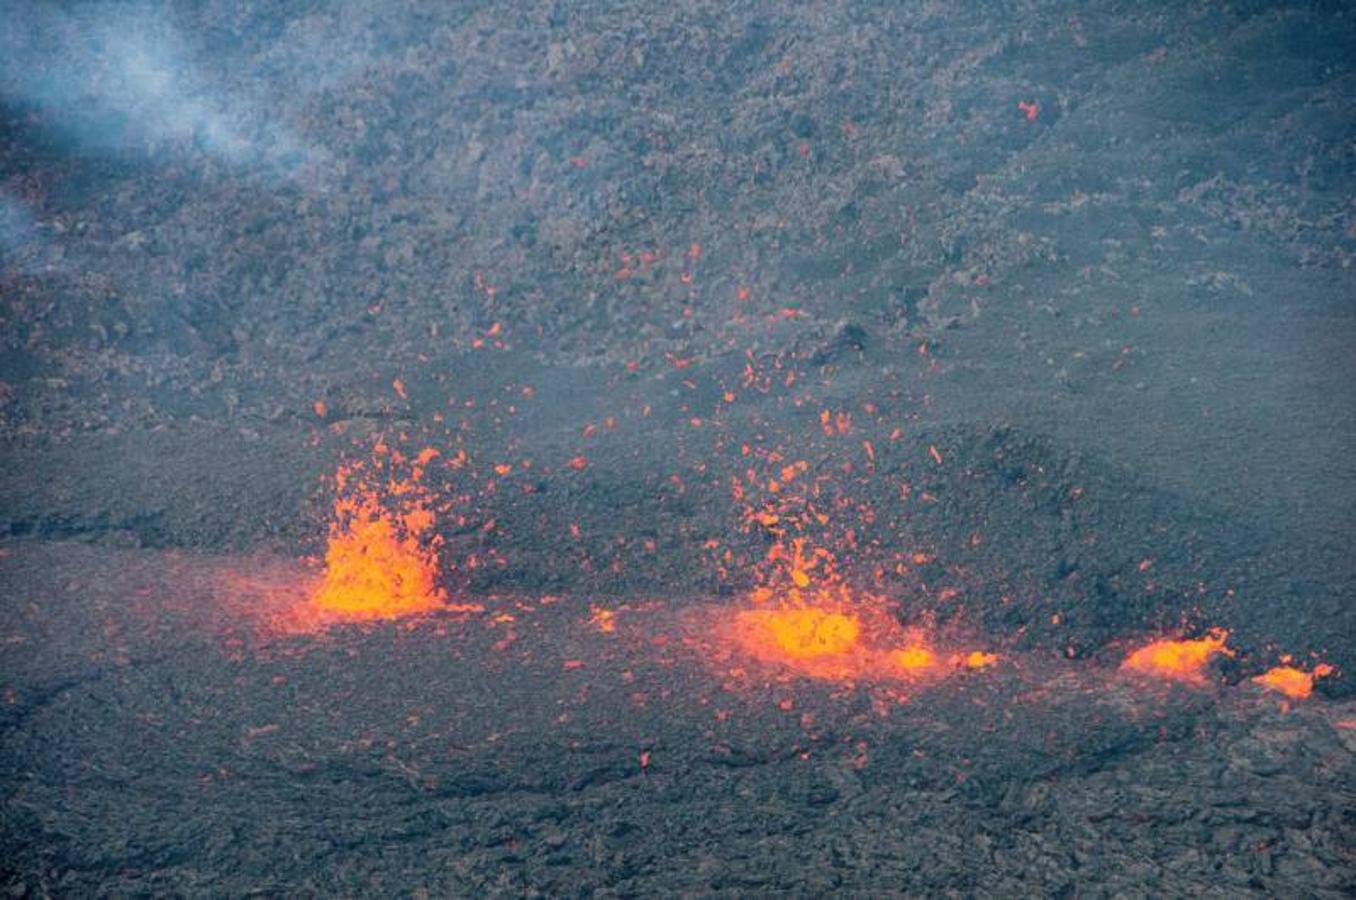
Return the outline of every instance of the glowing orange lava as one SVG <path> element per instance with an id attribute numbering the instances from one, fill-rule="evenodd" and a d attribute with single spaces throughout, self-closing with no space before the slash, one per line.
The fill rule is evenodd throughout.
<path id="1" fill-rule="evenodd" d="M 1275 667 L 1261 675 L 1254 677 L 1252 681 L 1270 690 L 1279 692 L 1291 699 L 1304 699 L 1311 696 L 1316 679 L 1328 676 L 1335 671 L 1333 666 L 1326 664 L 1319 664 L 1312 671 L 1308 672 L 1289 664 Z"/>
<path id="2" fill-rule="evenodd" d="M 413 476 L 404 481 L 374 482 L 362 477 L 361 466 L 342 466 L 334 478 L 338 494 L 330 524 L 323 577 L 309 600 L 318 611 L 346 620 L 386 619 L 443 608 L 447 593 L 437 584 L 439 539 L 433 532 L 435 517 L 419 490 L 420 467 L 432 458 L 427 454 L 420 454 Z"/>
<path id="3" fill-rule="evenodd" d="M 795 659 L 812 659 L 826 656 L 846 654 L 857 647 L 861 631 L 860 620 L 854 615 L 811 608 L 796 609 L 756 609 L 740 611 L 737 616 L 737 622 L 749 639 L 749 646 L 756 649 L 761 648 L 773 650 L 773 656 Z"/>
<path id="4" fill-rule="evenodd" d="M 865 676 L 873 667 L 872 653 L 863 640 L 863 621 L 857 614 L 844 610 L 827 608 L 779 606 L 775 608 L 740 609 L 734 616 L 734 633 L 738 650 L 759 662 L 783 668 L 803 677 L 851 681 Z"/>
<path id="5" fill-rule="evenodd" d="M 1233 655 L 1226 645 L 1228 632 L 1216 628 L 1203 637 L 1195 640 L 1176 640 L 1166 639 L 1153 642 L 1131 653 L 1122 664 L 1122 669 L 1167 680 L 1199 685 L 1205 683 L 1207 664 L 1216 654 Z"/>
<path id="6" fill-rule="evenodd" d="M 837 601 L 829 605 L 757 605 L 733 613 L 733 632 L 736 649 L 744 655 L 802 677 L 845 682 L 880 682 L 915 681 L 943 677 L 958 670 L 982 670 L 997 664 L 997 655 L 978 651 L 945 654 L 937 649 L 923 630 L 902 628 L 880 599 L 863 595 L 845 603 Z"/>
<path id="7" fill-rule="evenodd" d="M 917 681 L 960 669 L 982 670 L 996 663 L 997 656 L 980 652 L 941 655 L 922 630 L 905 630 L 885 599 L 848 586 L 831 546 L 851 548 L 856 544 L 851 529 L 840 533 L 833 529 L 824 487 L 827 475 L 815 474 L 805 460 L 791 462 L 774 452 L 757 452 L 744 446 L 742 454 L 761 460 L 732 483 L 732 495 L 743 508 L 743 528 L 764 533 L 771 540 L 767 554 L 754 568 L 757 584 L 748 596 L 747 607 L 732 611 L 734 645 L 739 653 L 804 677 L 844 681 Z M 824 410 L 819 418 L 827 436 L 851 432 L 851 415 Z M 874 447 L 868 447 L 867 456 L 874 458 Z"/>
<path id="8" fill-rule="evenodd" d="M 926 646 L 914 645 L 891 652 L 890 659 L 901 672 L 924 672 L 937 668 L 938 660 L 936 653 Z"/>
<path id="9" fill-rule="evenodd" d="M 764 586 L 750 593 L 749 606 L 733 612 L 733 637 L 738 651 L 758 661 L 780 667 L 802 677 L 850 682 L 913 681 L 940 677 L 959 669 L 982 670 L 997 664 L 998 656 L 980 651 L 942 654 L 923 629 L 904 629 L 883 598 L 851 590 L 836 577 L 804 584 L 791 573 L 807 571 L 794 564 L 782 571 L 790 585 L 779 590 Z M 801 558 L 800 547 L 790 554 L 791 559 Z"/>

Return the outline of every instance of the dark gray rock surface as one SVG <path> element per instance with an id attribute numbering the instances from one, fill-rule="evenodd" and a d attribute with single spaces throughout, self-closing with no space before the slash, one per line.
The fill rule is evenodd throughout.
<path id="1" fill-rule="evenodd" d="M 1356 18 L 1344 3 L 527 3 L 208 3 L 16 5 L 0 54 L 0 867 L 16 894 L 567 894 L 768 893 L 1340 896 L 1353 885 L 1352 671 L 1356 664 L 1356 393 L 1353 168 Z M 731 489 L 771 455 L 807 462 L 829 517 L 814 539 L 834 548 L 848 581 L 896 601 L 898 618 L 998 649 L 999 671 L 946 680 L 880 717 L 878 687 L 758 681 L 731 694 L 712 662 L 700 615 L 738 600 L 767 546 Z M 325 538 L 326 476 L 379 441 L 468 460 L 430 469 L 452 595 L 496 609 L 530 605 L 513 649 L 478 616 L 266 639 L 257 630 L 257 581 L 299 580 Z M 1148 688 L 1115 673 L 1134 641 L 1224 627 L 1236 652 L 1200 690 Z M 1337 665 L 1316 698 L 1287 708 L 1246 680 L 1287 654 Z M 612 641 L 582 626 L 591 608 L 647 605 Z"/>

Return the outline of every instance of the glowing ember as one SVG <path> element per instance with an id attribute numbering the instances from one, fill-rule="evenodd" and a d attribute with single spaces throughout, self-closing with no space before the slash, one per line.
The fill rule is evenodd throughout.
<path id="1" fill-rule="evenodd" d="M 1275 667 L 1261 675 L 1254 677 L 1252 681 L 1270 690 L 1277 691 L 1292 699 L 1304 699 L 1311 696 L 1316 679 L 1329 676 L 1335 668 L 1327 664 L 1320 664 L 1309 673 L 1292 665 L 1283 665 Z"/>
<path id="2" fill-rule="evenodd" d="M 1226 646 L 1228 632 L 1216 629 L 1197 640 L 1162 640 L 1154 642 L 1131 653 L 1122 664 L 1122 669 L 1159 678 L 1191 684 L 1203 684 L 1206 679 L 1206 668 L 1212 657 L 1218 654 L 1234 655 Z"/>
<path id="3" fill-rule="evenodd" d="M 591 609 L 591 616 L 588 621 L 598 632 L 610 634 L 616 632 L 616 611 L 593 605 Z"/>
<path id="4" fill-rule="evenodd" d="M 418 482 L 421 473 L 418 466 L 409 481 L 389 483 L 391 500 L 384 504 L 378 488 L 360 477 L 358 467 L 341 467 L 335 478 L 338 493 L 330 526 L 323 578 L 310 599 L 315 608 L 343 619 L 383 619 L 442 609 L 447 594 L 438 586 L 438 538 L 432 532 L 436 517 L 423 501 Z M 422 464 L 430 460 L 422 453 L 417 460 Z"/>

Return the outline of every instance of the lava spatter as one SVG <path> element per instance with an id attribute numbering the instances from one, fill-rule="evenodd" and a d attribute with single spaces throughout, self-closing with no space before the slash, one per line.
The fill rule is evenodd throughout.
<path id="1" fill-rule="evenodd" d="M 1272 668 L 1260 675 L 1253 677 L 1252 681 L 1269 690 L 1278 692 L 1291 699 L 1306 699 L 1312 695 L 1316 680 L 1332 675 L 1335 671 L 1334 667 L 1328 664 L 1318 664 L 1311 671 L 1306 671 L 1294 665 L 1288 660 L 1283 660 L 1283 664 Z"/>
<path id="2" fill-rule="evenodd" d="M 437 450 L 425 450 L 412 461 L 378 443 L 372 464 L 354 463 L 341 466 L 333 479 L 336 493 L 324 559 L 324 572 L 309 601 L 315 610 L 342 620 L 386 619 L 438 610 L 446 604 L 446 592 L 439 584 L 441 539 L 434 531 L 436 516 L 422 481 L 422 469 L 437 456 Z"/>
<path id="3" fill-rule="evenodd" d="M 738 611 L 734 618 L 734 632 L 739 648 L 753 658 L 765 663 L 785 665 L 795 671 L 811 677 L 832 678 L 848 677 L 861 668 L 861 623 L 857 616 L 847 612 L 812 608 L 783 608 L 748 608 Z"/>
<path id="4" fill-rule="evenodd" d="M 1161 639 L 1139 648 L 1128 655 L 1121 666 L 1123 670 L 1166 680 L 1193 685 L 1206 684 L 1208 663 L 1217 655 L 1233 656 L 1233 652 L 1226 645 L 1228 632 L 1221 629 L 1213 629 L 1200 639 Z"/>
<path id="5" fill-rule="evenodd" d="M 941 676 L 957 669 L 981 670 L 995 664 L 997 657 L 983 652 L 943 654 L 922 629 L 903 629 L 885 598 L 849 587 L 833 547 L 851 546 L 850 540 L 837 541 L 822 490 L 824 479 L 813 475 L 806 461 L 787 462 L 777 453 L 765 453 L 768 472 L 749 469 L 735 486 L 735 499 L 742 504 L 744 529 L 761 531 L 769 538 L 769 550 L 755 569 L 757 584 L 748 594 L 744 605 L 731 613 L 735 649 L 747 657 L 803 677 L 843 681 L 913 681 Z M 850 417 L 821 417 L 826 428 L 847 431 Z"/>
<path id="6" fill-rule="evenodd" d="M 943 652 L 924 629 L 906 629 L 899 625 L 883 599 L 863 594 L 847 602 L 818 605 L 757 604 L 733 612 L 731 631 L 737 652 L 758 662 L 810 679 L 849 682 L 913 682 L 943 677 L 959 670 L 981 671 L 996 665 L 998 656 L 980 651 Z"/>

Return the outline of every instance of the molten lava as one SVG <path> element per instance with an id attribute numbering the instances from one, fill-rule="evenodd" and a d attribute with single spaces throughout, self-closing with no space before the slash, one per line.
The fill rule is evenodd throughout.
<path id="1" fill-rule="evenodd" d="M 826 490 L 827 474 L 813 474 L 807 461 L 788 462 L 776 452 L 755 453 L 745 447 L 744 455 L 761 457 L 766 468 L 751 467 L 731 487 L 735 498 L 743 507 L 743 528 L 767 535 L 770 549 L 754 569 L 757 584 L 749 594 L 747 607 L 732 612 L 735 650 L 763 663 L 778 666 L 803 677 L 844 681 L 915 681 L 963 668 L 983 669 L 996 663 L 996 656 L 979 652 L 941 655 L 922 631 L 904 631 L 885 599 L 849 588 L 832 547 L 854 547 L 852 531 L 834 531 Z M 820 416 L 827 434 L 847 433 L 851 428 L 850 416 L 842 413 L 836 420 L 827 411 Z"/>
<path id="2" fill-rule="evenodd" d="M 1333 666 L 1326 664 L 1319 664 L 1312 671 L 1307 672 L 1295 666 L 1286 664 L 1272 668 L 1262 675 L 1254 677 L 1252 681 L 1270 690 L 1276 691 L 1292 699 L 1305 699 L 1312 695 L 1315 680 L 1330 675 L 1335 671 Z"/>
<path id="3" fill-rule="evenodd" d="M 938 660 L 936 653 L 928 647 L 920 645 L 913 645 L 891 652 L 890 657 L 891 662 L 902 672 L 925 672 L 937 668 Z"/>
<path id="4" fill-rule="evenodd" d="M 352 618 L 387 618 L 436 609 L 444 603 L 445 595 L 435 582 L 437 559 L 433 551 L 421 546 L 417 536 L 406 531 L 402 537 L 402 527 L 378 510 L 351 519 L 345 524 L 332 529 L 326 553 L 324 579 L 312 599 L 318 607 Z"/>
<path id="5" fill-rule="evenodd" d="M 981 670 L 997 664 L 997 655 L 979 651 L 944 654 L 935 648 L 922 630 L 901 628 L 880 599 L 867 596 L 848 602 L 822 606 L 781 604 L 742 609 L 735 613 L 733 631 L 738 651 L 765 664 L 778 666 L 800 676 L 821 680 L 881 682 L 910 681 L 939 677 L 960 669 Z"/>
<path id="6" fill-rule="evenodd" d="M 1216 654 L 1233 655 L 1226 645 L 1228 632 L 1217 629 L 1211 631 L 1203 638 L 1192 640 L 1175 640 L 1167 639 L 1156 641 L 1131 653 L 1122 664 L 1122 669 L 1167 680 L 1199 685 L 1205 683 L 1208 663 Z"/>
<path id="7" fill-rule="evenodd" d="M 753 609 L 740 612 L 737 617 L 738 623 L 750 638 L 749 645 L 754 648 L 761 647 L 775 651 L 774 655 L 794 659 L 811 659 L 848 653 L 857 647 L 861 631 L 860 621 L 855 615 L 812 608 L 796 609 Z"/>
<path id="8" fill-rule="evenodd" d="M 862 677 L 872 667 L 871 651 L 864 645 L 862 619 L 856 614 L 845 610 L 825 608 L 779 606 L 775 608 L 757 608 L 740 610 L 734 616 L 734 632 L 737 645 L 742 652 L 763 663 L 783 667 L 799 675 L 817 679 L 851 680 Z"/>
<path id="9" fill-rule="evenodd" d="M 330 525 L 323 577 L 311 597 L 311 604 L 319 611 L 346 620 L 386 619 L 443 608 L 447 594 L 437 583 L 439 538 L 432 532 L 436 520 L 419 487 L 420 468 L 406 481 L 373 482 L 363 477 L 360 466 L 344 466 L 335 476 L 337 495 Z M 424 453 L 419 455 L 421 464 L 428 461 Z"/>

